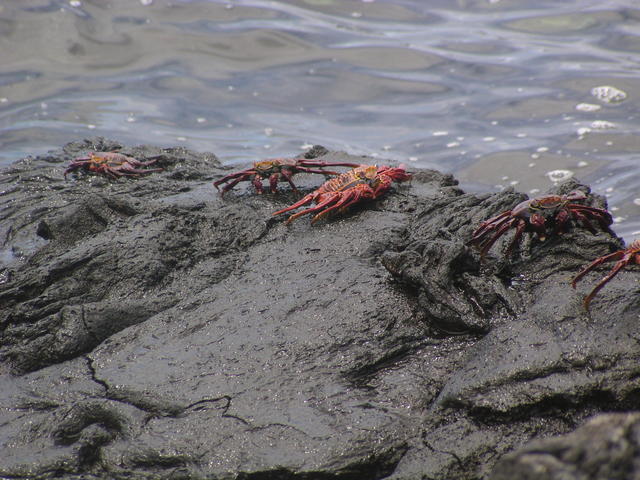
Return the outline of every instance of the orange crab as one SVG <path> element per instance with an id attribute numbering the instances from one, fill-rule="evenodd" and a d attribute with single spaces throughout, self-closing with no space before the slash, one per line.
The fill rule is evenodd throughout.
<path id="1" fill-rule="evenodd" d="M 478 248 L 483 258 L 497 240 L 511 228 L 517 229 L 505 253 L 509 255 L 520 240 L 525 232 L 532 232 L 543 242 L 549 233 L 558 234 L 566 230 L 572 221 L 579 223 L 593 233 L 597 232 L 592 222 L 597 222 L 604 231 L 610 231 L 609 227 L 613 221 L 610 213 L 603 209 L 583 205 L 573 202 L 586 200 L 587 196 L 583 191 L 575 190 L 565 195 L 544 195 L 521 202 L 512 209 L 504 212 L 481 223 L 479 227 L 473 232 L 472 237 L 467 243 Z"/>
<path id="2" fill-rule="evenodd" d="M 371 200 L 381 197 L 390 189 L 393 181 L 402 182 L 410 179 L 411 175 L 407 174 L 403 165 L 395 168 L 386 166 L 366 165 L 362 165 L 327 181 L 318 189 L 302 198 L 301 200 L 286 208 L 273 213 L 274 216 L 296 209 L 314 202 L 316 205 L 291 215 L 287 220 L 287 225 L 298 217 L 308 214 L 315 214 L 311 222 L 312 224 L 327 215 L 337 210 L 343 213 L 350 205 L 366 200 Z"/>
<path id="3" fill-rule="evenodd" d="M 325 162 L 313 160 L 286 158 L 277 158 L 255 162 L 251 168 L 230 174 L 213 183 L 214 187 L 219 190 L 219 186 L 224 183 L 229 183 L 221 190 L 221 195 L 223 195 L 237 184 L 243 181 L 251 181 L 257 193 L 262 195 L 263 191 L 262 180 L 268 178 L 270 186 L 270 192 L 274 194 L 277 190 L 277 184 L 282 180 L 286 180 L 291 186 L 294 192 L 297 190 L 292 180 L 293 175 L 300 172 L 309 173 L 317 173 L 325 175 L 338 175 L 339 172 L 323 170 L 320 168 L 340 166 L 353 168 L 359 166 L 359 164 L 344 162 Z"/>
<path id="4" fill-rule="evenodd" d="M 154 164 L 158 159 L 154 159 L 144 162 L 123 154 L 115 152 L 89 152 L 86 157 L 80 157 L 73 160 L 63 174 L 65 178 L 70 173 L 76 170 L 81 169 L 91 172 L 104 175 L 111 178 L 116 179 L 122 176 L 138 176 L 155 172 L 163 171 L 163 168 L 145 169 L 139 167 L 144 167 Z"/>
<path id="5" fill-rule="evenodd" d="M 628 265 L 633 264 L 640 265 L 640 238 L 629 244 L 629 247 L 604 256 L 600 257 L 595 260 L 576 275 L 571 282 L 572 287 L 575 289 L 578 282 L 588 273 L 601 264 L 615 261 L 616 263 L 608 274 L 604 277 L 601 280 L 584 299 L 583 304 L 586 310 L 589 310 L 590 303 L 599 291 L 624 268 Z"/>

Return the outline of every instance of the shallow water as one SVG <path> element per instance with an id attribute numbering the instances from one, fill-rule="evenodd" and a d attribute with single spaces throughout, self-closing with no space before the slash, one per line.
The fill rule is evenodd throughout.
<path id="1" fill-rule="evenodd" d="M 285 1 L 247 0 L 214 1 L 118 0 L 24 0 L 0 3 L 0 165 L 57 148 L 69 141 L 100 135 L 129 144 L 181 145 L 198 150 L 215 152 L 225 164 L 243 163 L 263 158 L 296 155 L 312 144 L 454 172 L 467 190 L 486 191 L 510 187 L 535 195 L 571 174 L 607 195 L 617 223 L 615 230 L 628 241 L 640 231 L 639 117 L 640 7 L 637 1 L 541 0 L 307 0 Z M 600 96 L 602 86 L 612 86 L 624 93 L 611 99 Z"/>

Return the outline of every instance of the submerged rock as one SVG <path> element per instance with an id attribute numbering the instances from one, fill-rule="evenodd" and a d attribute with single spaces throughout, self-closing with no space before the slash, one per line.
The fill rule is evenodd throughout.
<path id="1" fill-rule="evenodd" d="M 479 196 L 464 194 L 451 176 L 428 170 L 416 172 L 410 185 L 399 185 L 382 199 L 312 226 L 305 217 L 288 226 L 270 214 L 295 200 L 293 193 L 256 195 L 248 182 L 239 185 L 222 199 L 210 184 L 227 173 L 213 155 L 151 147 L 123 148 L 122 152 L 141 159 L 157 155 L 164 172 L 116 181 L 81 174 L 65 182 L 62 176 L 67 161 L 90 150 L 112 150 L 122 146 L 101 139 L 70 144 L 61 152 L 20 162 L 3 172 L 0 285 L 0 400 L 4 419 L 0 426 L 0 476 L 32 478 L 438 478 L 487 478 L 499 458 L 531 440 L 569 432 L 597 412 L 634 409 L 639 391 L 637 325 L 640 297 L 632 268 L 622 273 L 596 297 L 589 316 L 580 306 L 589 281 L 573 292 L 567 281 L 587 262 L 619 246 L 619 239 L 578 229 L 543 243 L 526 242 L 514 258 L 503 258 L 497 245 L 484 262 L 465 245 L 477 223 L 520 202 L 524 196 L 511 192 Z M 316 148 L 307 155 L 320 155 L 323 160 L 371 163 L 369 159 Z M 299 175 L 295 183 L 307 193 L 321 184 L 323 177 Z M 583 187 L 574 182 L 562 186 L 563 191 Z"/>

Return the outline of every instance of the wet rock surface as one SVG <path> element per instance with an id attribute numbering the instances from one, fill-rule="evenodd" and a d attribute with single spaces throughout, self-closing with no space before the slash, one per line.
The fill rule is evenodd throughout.
<path id="1" fill-rule="evenodd" d="M 504 258 L 497 243 L 484 261 L 465 244 L 477 224 L 526 198 L 513 192 L 479 196 L 463 193 L 451 176 L 432 171 L 417 171 L 411 184 L 398 186 L 382 199 L 312 226 L 305 217 L 288 226 L 270 214 L 297 199 L 285 186 L 280 194 L 255 195 L 248 181 L 220 198 L 210 183 L 229 173 L 212 154 L 200 154 L 177 148 L 125 147 L 100 138 L 67 145 L 62 152 L 19 162 L 2 173 L 0 240 L 0 407 L 0 476 L 23 478 L 207 478 L 502 479 L 521 466 L 546 465 L 551 457 L 537 453 L 547 448 L 565 476 L 527 476 L 523 478 L 599 478 L 593 469 L 579 469 L 580 454 L 555 455 L 564 441 L 595 427 L 604 436 L 637 431 L 637 417 L 598 416 L 582 429 L 575 429 L 596 414 L 637 409 L 640 387 L 637 272 L 629 267 L 600 292 L 587 315 L 581 300 L 605 270 L 599 269 L 572 291 L 568 281 L 586 263 L 621 246 L 620 241 L 605 232 L 594 235 L 580 228 L 542 242 L 527 240 L 512 258 Z M 62 179 L 66 162 L 91 150 L 118 150 L 141 159 L 158 156 L 163 173 L 116 181 L 81 174 Z M 317 148 L 307 154 L 328 161 L 372 162 L 368 159 Z M 304 193 L 321 184 L 322 177 L 299 175 L 295 182 Z M 624 452 L 629 471 L 638 476 L 637 441 Z M 560 192 L 589 188 L 572 183 L 560 186 Z M 600 197 L 589 197 L 595 206 L 604 206 Z"/>

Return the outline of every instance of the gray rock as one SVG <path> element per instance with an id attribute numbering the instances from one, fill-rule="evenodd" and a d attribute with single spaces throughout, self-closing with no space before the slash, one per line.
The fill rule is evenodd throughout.
<path id="1" fill-rule="evenodd" d="M 590 316 L 580 306 L 592 276 L 573 292 L 567 281 L 588 261 L 621 245 L 606 232 L 595 235 L 578 228 L 542 243 L 528 240 L 513 258 L 504 258 L 497 244 L 484 262 L 465 244 L 479 222 L 520 202 L 523 196 L 509 192 L 479 197 L 463 193 L 451 176 L 432 171 L 417 171 L 411 184 L 397 186 L 383 198 L 312 226 L 304 216 L 288 226 L 272 213 L 297 199 L 284 185 L 280 194 L 256 195 L 247 181 L 220 198 L 210 183 L 228 173 L 213 155 L 152 147 L 121 148 L 123 152 L 141 159 L 157 156 L 165 172 L 117 181 L 81 174 L 62 179 L 65 163 L 89 150 L 113 150 L 121 146 L 101 138 L 69 145 L 61 152 L 19 162 L 3 172 L 0 286 L 0 404 L 4 409 L 0 426 L 0 476 L 32 478 L 300 478 L 409 479 L 488 478 L 497 459 L 533 439 L 566 433 L 595 412 L 635 409 L 638 389 L 638 294 L 633 267 L 624 271 L 594 299 Z M 373 162 L 318 147 L 310 153 L 328 161 Z M 323 177 L 300 174 L 295 182 L 304 193 L 318 187 Z M 568 183 L 563 192 L 580 186 Z"/>
<path id="2" fill-rule="evenodd" d="M 518 451 L 504 456 L 498 463 L 491 476 L 491 480 L 509 480 L 515 478 L 526 480 L 631 480 L 640 478 L 640 414 L 636 413 L 602 414 L 591 419 L 572 433 L 557 437 L 534 441 Z"/>

